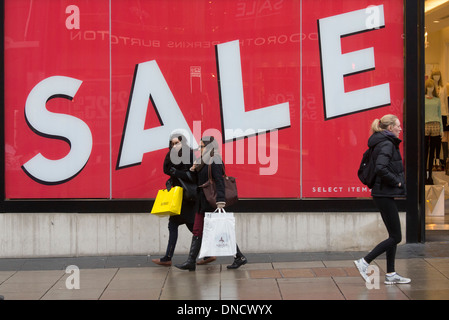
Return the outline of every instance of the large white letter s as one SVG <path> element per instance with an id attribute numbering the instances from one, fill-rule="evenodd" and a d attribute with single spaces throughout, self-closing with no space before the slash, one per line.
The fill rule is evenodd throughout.
<path id="1" fill-rule="evenodd" d="M 22 166 L 22 169 L 32 178 L 42 184 L 59 184 L 71 179 L 79 173 L 87 163 L 91 153 L 93 144 L 91 131 L 85 122 L 75 117 L 65 114 L 51 112 L 46 109 L 46 104 L 50 99 L 57 98 L 64 98 L 72 100 L 83 81 L 72 78 L 61 76 L 54 76 L 45 79 L 37 84 L 31 91 L 27 99 L 25 107 L 25 117 L 30 128 L 38 134 L 48 138 L 59 139 L 66 141 L 70 146 L 70 152 L 63 158 L 56 160 L 51 160 L 46 158 L 40 153 L 36 155 Z"/>

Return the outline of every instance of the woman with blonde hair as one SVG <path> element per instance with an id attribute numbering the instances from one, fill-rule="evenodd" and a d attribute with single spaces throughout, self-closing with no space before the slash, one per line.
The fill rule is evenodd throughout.
<path id="1" fill-rule="evenodd" d="M 401 276 L 395 272 L 395 258 L 397 245 L 401 242 L 402 238 L 400 221 L 397 206 L 395 202 L 395 197 L 405 197 L 406 193 L 404 171 L 401 155 L 399 151 L 399 146 L 401 142 L 399 136 L 402 130 L 398 117 L 394 115 L 388 114 L 379 119 L 375 119 L 372 123 L 371 128 L 372 134 L 368 140 L 368 147 L 373 148 L 372 155 L 372 160 L 375 165 L 375 183 L 371 191 L 373 199 L 380 212 L 383 221 L 388 232 L 388 238 L 380 243 L 370 252 L 365 257 L 355 261 L 354 262 L 364 280 L 369 281 L 367 270 L 370 263 L 385 251 L 387 260 L 387 272 L 385 278 L 385 284 L 408 283 L 412 280 Z"/>

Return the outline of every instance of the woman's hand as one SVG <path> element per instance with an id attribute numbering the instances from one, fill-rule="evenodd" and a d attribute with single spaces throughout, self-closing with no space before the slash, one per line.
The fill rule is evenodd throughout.
<path id="1" fill-rule="evenodd" d="M 227 202 L 217 202 L 216 205 L 218 209 L 223 209 L 225 207 L 226 203 Z"/>

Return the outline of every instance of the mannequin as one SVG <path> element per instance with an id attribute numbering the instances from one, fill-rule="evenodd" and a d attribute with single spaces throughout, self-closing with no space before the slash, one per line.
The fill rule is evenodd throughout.
<path id="1" fill-rule="evenodd" d="M 436 86 L 434 80 L 428 79 L 425 83 L 426 96 L 425 97 L 425 151 L 426 159 L 429 157 L 427 164 L 428 177 L 427 178 L 426 184 L 433 184 L 432 174 L 433 162 L 434 161 L 436 148 L 441 145 L 441 137 L 443 134 L 443 126 L 441 112 L 441 103 L 436 91 Z"/>
<path id="2" fill-rule="evenodd" d="M 448 143 L 449 139 L 448 114 L 449 114 L 447 97 L 447 88 L 443 84 L 441 73 L 438 69 L 434 69 L 431 74 L 431 79 L 434 80 L 435 84 L 436 93 L 440 100 L 443 129 L 442 142 L 436 147 L 436 163 L 438 170 L 443 170 L 445 166 L 448 156 Z M 443 160 L 440 159 L 441 149 L 441 145 L 443 148 Z"/>

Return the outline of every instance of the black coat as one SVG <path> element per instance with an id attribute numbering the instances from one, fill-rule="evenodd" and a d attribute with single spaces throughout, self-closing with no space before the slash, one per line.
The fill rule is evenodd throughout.
<path id="1" fill-rule="evenodd" d="M 224 180 L 223 176 L 224 172 L 223 164 L 216 161 L 208 165 L 204 165 L 198 173 L 198 185 L 200 186 L 208 181 L 208 170 L 211 165 L 211 175 L 216 185 L 216 191 L 217 195 L 216 198 L 216 202 L 225 202 L 225 191 Z M 210 206 L 203 192 L 202 188 L 199 188 L 199 200 L 200 212 L 212 212 L 217 208 Z"/>
<path id="2" fill-rule="evenodd" d="M 164 173 L 170 176 L 166 184 L 172 186 L 181 186 L 178 179 L 181 178 L 188 179 L 185 173 L 187 171 L 191 168 L 194 160 L 194 155 L 192 150 L 190 150 L 190 163 L 185 163 L 173 164 L 170 159 L 170 150 L 167 154 L 164 160 L 163 169 Z M 180 215 L 171 216 L 170 220 L 179 224 L 188 223 L 194 223 L 195 214 L 198 209 L 198 202 L 192 202 L 183 200 Z M 175 167 L 176 171 L 176 175 L 173 175 L 170 169 Z"/>
<path id="3" fill-rule="evenodd" d="M 374 133 L 368 140 L 368 147 L 374 147 L 372 155 L 375 166 L 376 180 L 371 192 L 372 197 L 405 197 L 406 193 L 405 178 L 403 164 L 401 155 L 399 151 L 399 147 L 401 140 L 389 132 L 387 131 Z M 399 187 L 399 182 L 402 185 Z"/>

